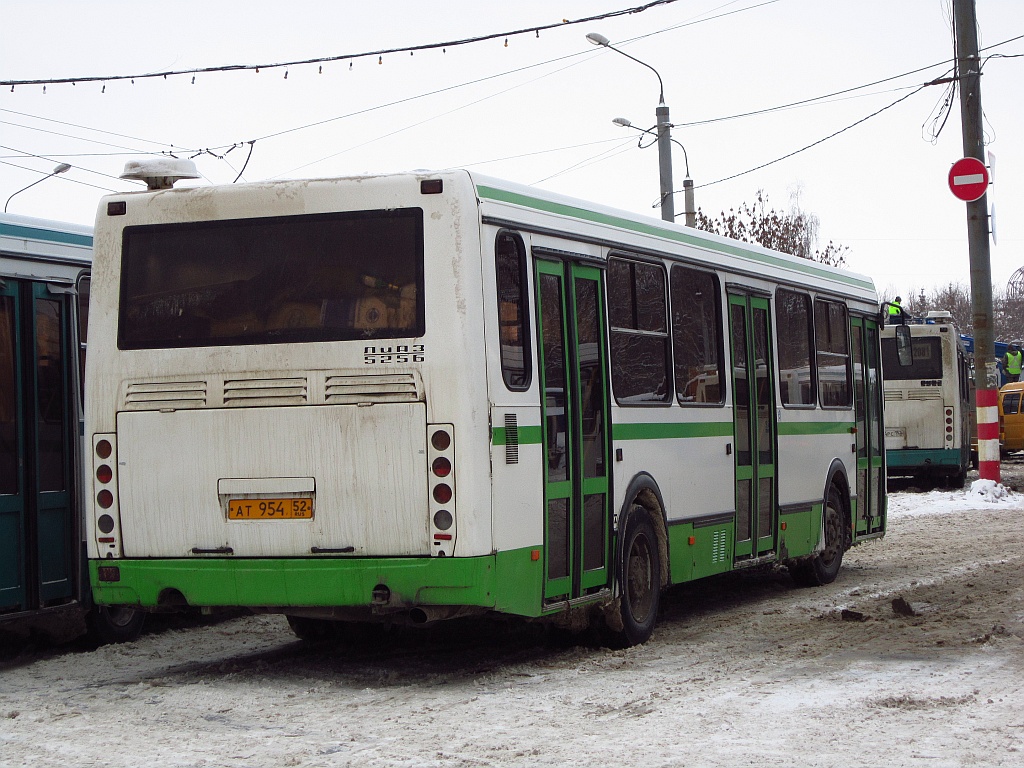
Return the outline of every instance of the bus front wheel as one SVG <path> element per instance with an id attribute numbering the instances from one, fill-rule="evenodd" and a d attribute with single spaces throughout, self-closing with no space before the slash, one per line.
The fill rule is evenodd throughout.
<path id="1" fill-rule="evenodd" d="M 660 552 L 656 534 L 647 510 L 637 504 L 631 510 L 624 528 L 624 537 L 618 577 L 620 591 L 619 607 L 622 629 L 614 633 L 611 639 L 613 646 L 627 647 L 644 643 L 650 638 L 656 623 L 660 600 L 661 576 Z"/>

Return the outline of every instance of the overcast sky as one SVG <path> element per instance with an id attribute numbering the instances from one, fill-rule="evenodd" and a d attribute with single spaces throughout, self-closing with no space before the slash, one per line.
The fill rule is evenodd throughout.
<path id="1" fill-rule="evenodd" d="M 284 178 L 341 176 L 369 172 L 462 167 L 659 218 L 657 148 L 637 148 L 638 133 L 610 122 L 621 115 L 644 129 L 654 125 L 659 83 L 653 71 L 584 39 L 593 30 L 660 72 L 676 138 L 686 149 L 699 207 L 716 214 L 766 193 L 771 206 L 788 209 L 792 198 L 820 219 L 821 239 L 850 247 L 848 267 L 871 276 L 881 292 L 969 282 L 965 207 L 947 188 L 949 166 L 963 155 L 958 100 L 936 139 L 948 86 L 917 87 L 948 72 L 953 54 L 950 0 L 675 0 L 634 13 L 579 24 L 561 23 L 645 5 L 642 0 L 392 0 L 388 3 L 344 0 L 238 1 L 4 0 L 0 39 L 0 81 L 82 79 L 75 84 L 0 86 L 0 197 L 6 198 L 66 162 L 74 167 L 19 194 L 7 203 L 11 213 L 91 225 L 101 195 L 137 187 L 118 178 L 126 161 L 163 151 L 194 158 L 207 185 Z M 1024 262 L 1024 97 L 1024 58 L 996 58 L 986 61 L 982 85 L 989 149 L 996 157 L 995 183 L 987 196 L 996 209 L 997 244 L 992 247 L 992 279 L 999 290 Z M 983 54 L 1024 55 L 1024 34 L 1024 1 L 976 0 Z M 402 52 L 281 68 L 181 75 L 102 82 L 90 78 L 341 57 L 390 48 Z M 531 31 L 443 49 L 407 49 L 523 29 Z M 903 101 L 817 146 L 745 174 L 846 128 L 905 97 Z M 675 188 L 686 175 L 683 152 L 674 148 Z"/>

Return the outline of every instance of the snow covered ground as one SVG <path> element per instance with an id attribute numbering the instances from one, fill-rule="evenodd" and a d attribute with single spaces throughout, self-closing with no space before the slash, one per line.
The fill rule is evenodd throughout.
<path id="1" fill-rule="evenodd" d="M 549 636 L 533 625 L 458 621 L 331 646 L 313 646 L 296 641 L 281 617 L 249 616 L 206 625 L 150 631 L 135 643 L 86 651 L 74 648 L 9 650 L 0 659 L 0 766 L 226 766 L 697 766 L 1024 766 L 1024 497 L 977 483 L 970 491 L 893 494 L 889 535 L 849 552 L 837 583 L 818 589 L 797 589 L 784 572 L 731 575 L 670 590 L 654 638 L 642 647 L 619 651 Z"/>

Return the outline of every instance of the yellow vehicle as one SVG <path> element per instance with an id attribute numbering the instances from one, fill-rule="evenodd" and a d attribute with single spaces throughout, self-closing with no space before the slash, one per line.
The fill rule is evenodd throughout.
<path id="1" fill-rule="evenodd" d="M 1024 450 L 1024 410 L 1021 406 L 1022 396 L 1024 396 L 1024 382 L 1012 382 L 1003 386 L 999 391 L 999 401 L 1000 447 L 1002 452 L 1006 453 Z"/>

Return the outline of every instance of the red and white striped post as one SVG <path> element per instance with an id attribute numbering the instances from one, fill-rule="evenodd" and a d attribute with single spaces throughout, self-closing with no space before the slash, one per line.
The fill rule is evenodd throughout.
<path id="1" fill-rule="evenodd" d="M 979 475 L 984 480 L 1000 481 L 998 414 L 998 391 L 999 381 L 994 355 L 993 304 L 989 244 L 989 226 L 986 193 L 990 178 L 984 163 L 984 139 L 980 82 L 981 64 L 978 46 L 978 28 L 974 0 L 953 0 L 953 10 L 964 158 L 955 163 L 949 174 L 950 189 L 957 198 L 966 201 L 972 302 L 977 408 Z"/>
<path id="2" fill-rule="evenodd" d="M 1000 481 L 1000 451 L 998 409 L 998 389 L 986 388 L 976 390 L 976 397 L 979 477 L 984 480 Z M 980 373 L 985 367 L 976 363 L 976 370 Z"/>

